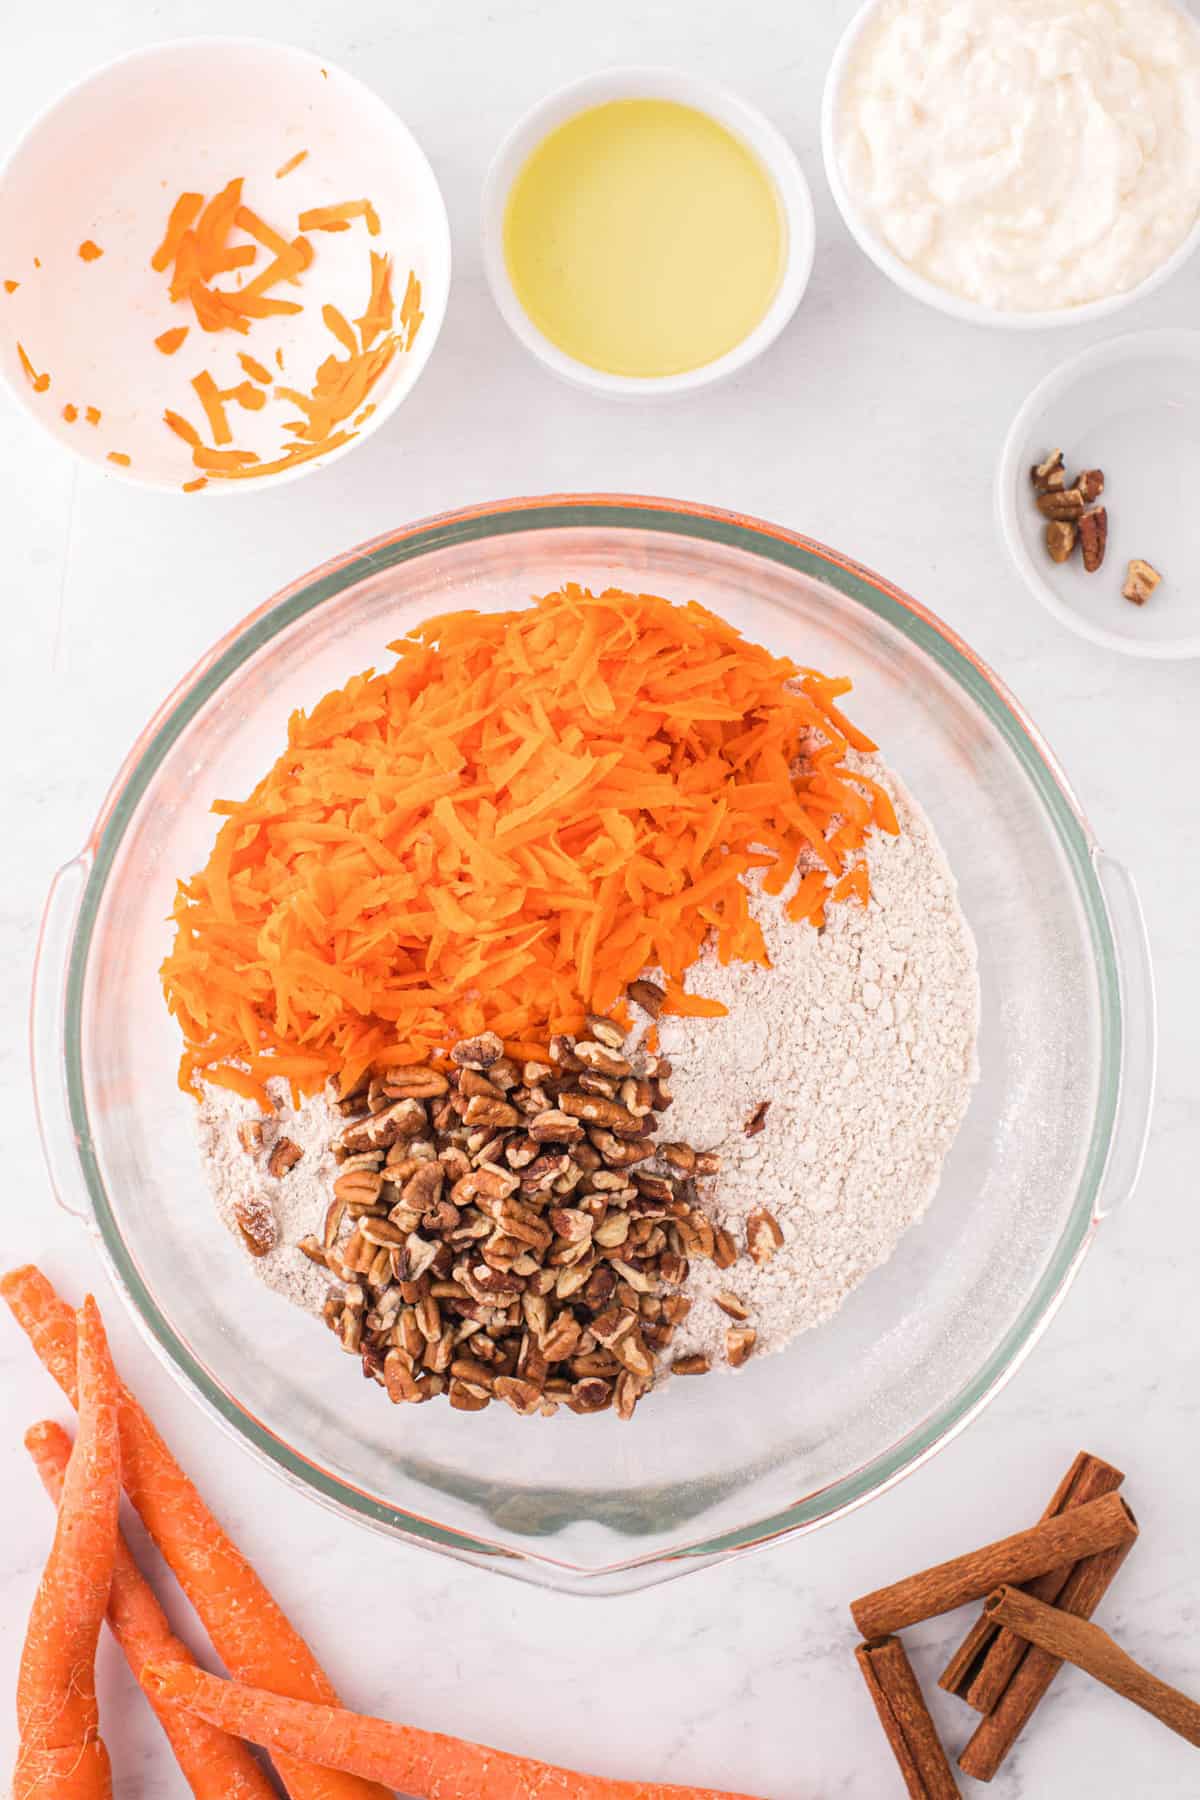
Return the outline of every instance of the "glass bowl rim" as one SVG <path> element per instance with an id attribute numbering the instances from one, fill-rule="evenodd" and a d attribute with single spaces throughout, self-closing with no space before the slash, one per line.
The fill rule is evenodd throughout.
<path id="1" fill-rule="evenodd" d="M 63 1042 L 67 1105 L 101 1254 L 144 1336 L 175 1379 L 218 1424 L 285 1480 L 339 1514 L 375 1529 L 492 1568 L 581 1592 L 615 1591 L 603 1583 L 641 1571 L 643 1581 L 683 1572 L 720 1557 L 815 1529 L 855 1509 L 910 1474 L 965 1428 L 1015 1373 L 1053 1317 L 1085 1255 L 1099 1216 L 1097 1200 L 1116 1120 L 1123 1046 L 1123 1021 L 1114 933 L 1094 863 L 1097 845 L 1076 797 L 1048 744 L 1006 686 L 954 631 L 918 601 L 862 564 L 792 530 L 747 515 L 673 499 L 602 493 L 524 497 L 474 505 L 421 519 L 359 545 L 290 583 L 223 635 L 172 690 L 133 744 L 108 791 L 80 857 L 87 876 L 71 929 L 64 986 Z M 1043 803 L 1075 880 L 1094 954 L 1100 1013 L 1100 1076 L 1095 1115 L 1070 1216 L 1031 1297 L 981 1368 L 923 1422 L 874 1459 L 765 1519 L 717 1535 L 601 1564 L 579 1564 L 438 1523 L 379 1500 L 301 1454 L 243 1407 L 196 1362 L 142 1282 L 124 1243 L 101 1176 L 88 1116 L 83 1071 L 82 1011 L 89 953 L 105 886 L 125 833 L 168 750 L 230 675 L 289 626 L 370 575 L 449 547 L 527 532 L 606 526 L 667 534 L 748 552 L 820 581 L 896 628 L 949 674 L 998 729 Z"/>

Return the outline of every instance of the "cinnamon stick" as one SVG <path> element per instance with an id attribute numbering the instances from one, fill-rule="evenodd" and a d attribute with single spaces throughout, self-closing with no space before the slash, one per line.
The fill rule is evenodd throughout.
<path id="1" fill-rule="evenodd" d="M 863 1638 L 883 1637 L 977 1599 L 1006 1584 L 1017 1584 L 1131 1541 L 1138 1535 L 1136 1521 L 1119 1494 L 1112 1493 L 1043 1521 L 1036 1526 L 929 1569 L 852 1602 L 850 1611 Z"/>
<path id="2" fill-rule="evenodd" d="M 983 1718 L 957 1761 L 964 1772 L 982 1781 L 989 1781 L 994 1777 L 1063 1664 L 1061 1659 L 1031 1644 L 992 1713 Z M 1059 1597 L 1058 1611 L 1087 1619 L 1100 1602 L 1132 1546 L 1133 1540 L 1081 1561 L 1072 1572 Z"/>
<path id="3" fill-rule="evenodd" d="M 1027 1642 L 1008 1629 L 999 1627 L 985 1611 L 971 1628 L 939 1677 L 939 1685 L 985 1714 L 993 1710 L 1027 1650 Z M 1078 1453 L 1041 1515 L 1042 1521 L 1118 1489 L 1125 1479 L 1121 1470 L 1089 1453 Z M 1068 1566 L 1050 1571 L 1026 1585 L 1026 1590 L 1049 1605 L 1057 1602 L 1072 1571 Z"/>
<path id="4" fill-rule="evenodd" d="M 1090 1621 L 1060 1611 L 1017 1589 L 1004 1586 L 986 1602 L 988 1615 L 1052 1656 L 1069 1662 L 1144 1710 L 1192 1744 L 1200 1747 L 1200 1704 L 1151 1673 L 1126 1653 L 1109 1634 Z"/>
<path id="5" fill-rule="evenodd" d="M 890 1636 L 876 1642 L 859 1644 L 855 1655 L 911 1800 L 959 1800 L 959 1789 L 907 1655 L 898 1637 Z"/>

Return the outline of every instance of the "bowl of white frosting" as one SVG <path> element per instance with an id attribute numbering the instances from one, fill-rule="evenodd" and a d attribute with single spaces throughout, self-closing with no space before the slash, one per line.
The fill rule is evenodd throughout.
<path id="1" fill-rule="evenodd" d="M 830 68 L 823 100 L 822 136 L 827 178 L 846 225 L 864 253 L 901 289 L 954 317 L 1009 328 L 1042 328 L 1102 318 L 1144 296 L 1169 278 L 1200 245 L 1200 24 L 1174 0 L 868 0 L 843 35 Z"/>

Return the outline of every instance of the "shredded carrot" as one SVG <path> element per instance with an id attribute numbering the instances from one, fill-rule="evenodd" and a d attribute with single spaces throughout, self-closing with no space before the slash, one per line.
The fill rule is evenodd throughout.
<path id="1" fill-rule="evenodd" d="M 62 410 L 62 416 L 65 421 L 69 423 L 75 422 L 78 418 L 78 408 L 72 403 L 67 403 Z"/>
<path id="2" fill-rule="evenodd" d="M 38 372 L 31 361 L 22 344 L 18 341 L 17 346 L 18 356 L 23 369 L 35 392 L 40 393 L 47 391 L 51 384 L 51 379 L 48 373 Z"/>
<path id="3" fill-rule="evenodd" d="M 175 262 L 183 236 L 194 224 L 203 206 L 203 194 L 185 191 L 172 207 L 163 238 L 151 259 L 151 266 L 157 273 L 165 272 Z"/>
<path id="4" fill-rule="evenodd" d="M 89 262 L 99 259 L 104 253 L 101 247 L 90 239 L 86 239 L 79 245 L 78 254 L 82 260 Z"/>
<path id="5" fill-rule="evenodd" d="M 272 386 L 273 376 L 261 360 L 240 351 L 238 359 L 249 380 L 222 389 L 209 371 L 192 381 L 203 404 L 212 444 L 204 444 L 189 425 L 181 432 L 179 413 L 165 413 L 166 423 L 190 444 L 197 469 L 228 479 L 254 479 L 288 470 L 346 444 L 377 408 L 368 396 L 398 353 L 410 349 L 422 321 L 420 284 L 411 270 L 397 320 L 390 257 L 370 251 L 371 288 L 364 313 L 352 322 L 336 305 L 324 304 L 321 314 L 340 351 L 322 360 L 310 389 Z M 205 204 L 203 195 L 185 194 L 175 202 L 153 264 L 160 273 L 170 270 L 169 289 L 172 300 L 190 302 L 201 329 L 212 334 L 231 329 L 245 336 L 255 320 L 302 312 L 302 302 L 278 297 L 270 291 L 284 281 L 297 286 L 315 258 L 307 236 L 286 237 L 243 200 L 241 179 L 235 179 Z M 237 448 L 225 406 L 232 404 L 258 413 L 270 400 L 287 402 L 299 415 L 282 421 L 281 430 L 295 439 L 277 456 L 264 458 Z M 300 229 L 339 230 L 361 217 L 372 235 L 380 231 L 379 215 L 367 199 L 314 209 L 299 215 Z M 229 289 L 213 285 L 216 275 L 246 265 L 255 257 L 257 244 L 270 251 L 271 261 L 243 286 Z M 169 355 L 183 343 L 187 328 L 180 326 L 154 340 Z M 235 229 L 248 233 L 254 244 L 232 245 L 229 234 Z M 285 367 L 282 348 L 273 352 L 279 372 Z"/>
<path id="6" fill-rule="evenodd" d="M 221 446 L 232 443 L 232 435 L 224 408 L 222 397 L 211 374 L 207 371 L 203 371 L 192 380 L 192 385 L 204 408 L 215 445 Z"/>
<path id="7" fill-rule="evenodd" d="M 246 352 L 238 352 L 238 360 L 241 366 L 251 378 L 266 386 L 270 385 L 272 378 L 269 370 L 260 362 Z"/>
<path id="8" fill-rule="evenodd" d="M 189 328 L 183 325 L 166 330 L 154 340 L 157 348 L 165 355 L 172 355 L 180 348 L 187 337 Z"/>
<path id="9" fill-rule="evenodd" d="M 255 453 L 236 449 L 212 450 L 202 446 L 193 450 L 193 462 L 197 467 L 213 473 L 228 474 L 246 469 L 248 465 L 256 464 L 260 461 Z"/>
<path id="10" fill-rule="evenodd" d="M 664 970 L 668 1012 L 711 1017 L 724 1009 L 685 990 L 685 976 L 710 934 L 722 959 L 766 963 L 765 943 L 747 905 L 746 876 L 756 869 L 800 879 L 788 908 L 816 924 L 834 899 L 866 899 L 867 867 L 855 853 L 888 814 L 845 762 L 850 742 L 832 720 L 825 678 L 750 643 L 705 609 L 612 590 L 596 597 L 573 584 L 518 613 L 456 613 L 431 621 L 391 647 L 397 660 L 386 673 L 365 672 L 290 721 L 287 749 L 246 800 L 217 803 L 223 821 L 207 866 L 178 888 L 175 944 L 162 969 L 166 995 L 186 1039 L 180 1085 L 206 1078 L 260 1084 L 278 1063 L 307 1092 L 345 1068 L 365 1069 L 400 1042 L 417 1059 L 486 1024 L 507 1040 L 538 1046 L 587 1011 L 607 1013 L 646 966 Z"/>
<path id="11" fill-rule="evenodd" d="M 85 414 L 86 422 L 91 425 L 96 426 L 101 422 L 102 414 L 100 409 L 94 406 L 88 405 L 85 410 Z"/>
<path id="12" fill-rule="evenodd" d="M 197 477 L 182 484 L 182 491 L 187 492 L 194 492 L 206 488 L 208 484 L 206 477 Z"/>
<path id="13" fill-rule="evenodd" d="M 5 290 L 8 294 L 12 294 L 18 290 L 20 283 L 12 279 L 6 279 L 3 284 Z"/>
<path id="14" fill-rule="evenodd" d="M 223 401 L 230 401 L 249 411 L 261 411 L 266 404 L 267 397 L 264 391 L 249 381 L 245 381 L 220 391 L 219 398 Z"/>
<path id="15" fill-rule="evenodd" d="M 291 172 L 305 160 L 309 153 L 307 149 L 302 149 L 285 161 L 275 173 L 276 179 L 281 179 Z"/>
<path id="16" fill-rule="evenodd" d="M 383 331 L 391 331 L 394 317 L 394 305 L 391 287 L 391 258 L 371 250 L 370 254 L 372 285 L 368 305 L 363 315 L 356 321 L 364 349 L 370 349 L 376 337 Z M 410 286 L 414 278 L 410 273 Z"/>
<path id="17" fill-rule="evenodd" d="M 422 288 L 411 270 L 401 307 L 400 320 L 401 327 L 406 331 L 405 348 L 410 351 L 424 317 L 420 305 Z"/>
<path id="18" fill-rule="evenodd" d="M 189 421 L 174 411 L 167 409 L 163 415 L 164 421 L 175 434 L 181 438 L 192 448 L 202 447 L 202 440 L 199 434 Z"/>
<path id="19" fill-rule="evenodd" d="M 370 202 L 364 199 L 309 209 L 299 215 L 298 224 L 301 231 L 311 230 L 338 231 L 348 229 L 352 221 L 360 217 L 365 219 L 370 236 L 378 235 L 381 229 L 378 214 Z"/>
<path id="20" fill-rule="evenodd" d="M 108 461 L 119 466 L 125 467 L 130 466 L 131 460 L 130 455 L 118 451 L 108 452 L 107 459 Z"/>

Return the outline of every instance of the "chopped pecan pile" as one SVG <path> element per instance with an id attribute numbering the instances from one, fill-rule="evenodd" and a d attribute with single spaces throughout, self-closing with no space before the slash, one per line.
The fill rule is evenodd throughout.
<path id="1" fill-rule="evenodd" d="M 611 1018 L 590 1017 L 586 1036 L 553 1038 L 547 1062 L 514 1062 L 491 1032 L 455 1044 L 448 1073 L 430 1065 L 398 1067 L 362 1085 L 340 1103 L 346 1121 L 334 1149 L 340 1165 L 322 1236 L 305 1239 L 300 1248 L 337 1278 L 323 1310 L 327 1325 L 395 1402 L 420 1402 L 445 1394 L 454 1408 L 472 1412 L 500 1399 L 520 1415 L 612 1410 L 627 1420 L 649 1388 L 691 1303 L 679 1290 L 695 1257 L 729 1268 L 739 1255 L 732 1238 L 706 1214 L 698 1183 L 718 1173 L 718 1155 L 657 1138 L 661 1115 L 671 1106 L 670 1065 L 661 1055 L 625 1055 L 625 1033 Z M 753 1332 L 730 1333 L 729 1361 L 743 1362 L 753 1346 Z M 689 1354 L 671 1366 L 679 1374 L 706 1371 L 708 1359 Z"/>
<path id="2" fill-rule="evenodd" d="M 1032 466 L 1030 475 L 1038 508 L 1047 521 L 1044 538 L 1052 561 L 1061 564 L 1068 561 L 1078 542 L 1085 570 L 1094 573 L 1102 565 L 1106 551 L 1108 522 L 1106 509 L 1095 505 L 1104 491 L 1104 475 L 1100 469 L 1084 469 L 1068 487 L 1062 449 L 1055 449 L 1040 463 Z"/>

